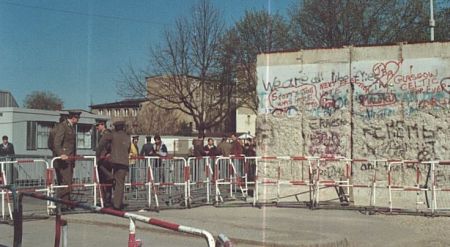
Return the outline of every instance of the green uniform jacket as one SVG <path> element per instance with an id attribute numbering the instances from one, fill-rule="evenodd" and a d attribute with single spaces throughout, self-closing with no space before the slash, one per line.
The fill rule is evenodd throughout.
<path id="1" fill-rule="evenodd" d="M 76 155 L 76 134 L 75 127 L 70 124 L 68 120 L 66 120 L 63 122 L 58 124 L 58 125 L 55 131 L 54 144 L 53 142 L 54 148 L 54 152 L 56 156 L 60 156 L 64 154 L 68 156 L 72 156 Z"/>

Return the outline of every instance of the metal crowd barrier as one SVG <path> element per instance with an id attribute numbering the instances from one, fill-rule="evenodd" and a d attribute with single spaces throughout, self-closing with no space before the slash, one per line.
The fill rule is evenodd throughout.
<path id="1" fill-rule="evenodd" d="M 216 157 L 203 156 L 199 157 L 189 157 L 187 160 L 187 164 L 189 167 L 189 200 L 191 205 L 194 203 L 207 204 L 211 203 L 212 184 L 214 171 L 213 171 Z"/>
<path id="2" fill-rule="evenodd" d="M 67 159 L 75 162 L 73 170 L 73 177 L 71 185 L 58 185 L 56 178 L 56 172 L 54 166 L 56 160 L 61 160 L 61 157 L 54 157 L 51 161 L 50 168 L 53 172 L 49 180 L 52 181 L 49 185 L 49 195 L 54 196 L 57 190 L 63 188 L 70 188 L 71 192 L 70 194 L 72 198 L 85 202 L 89 202 L 93 205 L 97 205 L 97 190 L 101 192 L 98 176 L 96 156 L 72 156 Z M 55 210 L 55 206 L 52 202 L 48 207 L 48 211 L 51 212 Z M 100 199 L 102 206 L 103 204 L 102 198 L 100 194 Z"/>
<path id="3" fill-rule="evenodd" d="M 207 205 L 213 202 L 217 204 L 231 199 L 252 197 L 254 206 L 267 203 L 293 203 L 317 207 L 337 201 L 336 206 L 384 207 L 391 212 L 402 209 L 421 211 L 441 212 L 450 210 L 450 199 L 447 194 L 450 190 L 450 161 L 433 161 L 348 159 L 343 157 L 325 158 L 301 156 L 257 157 L 205 157 L 184 158 L 180 157 L 136 157 L 136 164 L 131 166 L 126 182 L 126 201 L 133 206 L 142 202 L 141 208 L 188 208 L 194 205 Z M 52 196 L 57 189 L 69 186 L 56 184 L 53 164 L 61 157 L 57 157 L 48 162 L 44 159 L 22 159 L 0 162 L 0 185 L 15 185 L 18 191 L 36 192 Z M 96 206 L 99 198 L 101 207 L 103 203 L 100 187 L 105 185 L 99 184 L 96 160 L 96 156 L 78 156 L 70 158 L 76 161 L 72 186 L 73 189 L 79 188 L 73 194 L 75 199 Z M 2 218 L 12 215 L 10 193 L 7 189 L 1 189 Z M 49 204 L 46 208 L 49 214 L 55 209 L 55 204 Z M 352 193 L 358 189 L 357 197 Z"/>
<path id="4" fill-rule="evenodd" d="M 49 194 L 49 190 L 48 185 L 50 184 L 49 180 L 49 176 L 50 167 L 47 161 L 43 159 L 18 159 L 13 161 L 4 161 L 0 162 L 0 185 L 6 186 L 7 185 L 14 185 L 20 191 L 24 191 L 41 192 Z M 12 219 L 11 201 L 10 196 L 11 192 L 5 189 L 1 189 L 2 204 L 2 219 L 6 218 L 6 206 L 7 204 L 10 219 Z M 12 181 L 8 181 L 10 177 Z M 11 174 L 8 174 L 8 169 Z"/>

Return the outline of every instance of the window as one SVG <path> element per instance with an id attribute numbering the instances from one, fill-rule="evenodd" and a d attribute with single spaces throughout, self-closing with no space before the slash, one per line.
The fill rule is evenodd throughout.
<path id="1" fill-rule="evenodd" d="M 77 149 L 92 149 L 92 134 L 94 131 L 93 126 L 89 124 L 77 124 Z"/>
<path id="2" fill-rule="evenodd" d="M 114 116 L 116 117 L 120 116 L 120 109 L 114 109 Z"/>
<path id="3" fill-rule="evenodd" d="M 32 121 L 28 121 L 27 124 L 27 132 L 26 136 L 27 136 L 26 142 L 26 146 L 27 150 L 36 150 L 36 122 Z"/>
<path id="4" fill-rule="evenodd" d="M 107 111 L 107 116 L 111 116 L 111 110 L 109 108 Z"/>
<path id="5" fill-rule="evenodd" d="M 26 135 L 27 137 L 26 144 L 27 150 L 48 149 L 48 139 L 50 131 L 56 123 L 52 122 L 45 122 L 27 121 L 27 131 Z M 92 134 L 94 130 L 92 125 L 88 124 L 77 124 L 77 149 L 92 149 L 93 146 L 92 141 Z"/>
<path id="6" fill-rule="evenodd" d="M 126 108 L 122 111 L 124 111 L 124 116 L 128 116 L 129 114 L 129 110 L 130 109 Z"/>
<path id="7" fill-rule="evenodd" d="M 26 132 L 27 140 L 26 144 L 27 150 L 47 149 L 48 147 L 48 138 L 50 131 L 54 125 L 56 123 L 52 122 L 44 122 L 28 121 L 27 124 L 27 134 Z"/>
<path id="8" fill-rule="evenodd" d="M 137 108 L 133 108 L 132 111 L 132 115 L 133 117 L 137 116 L 137 112 L 138 112 Z"/>
<path id="9" fill-rule="evenodd" d="M 36 131 L 37 136 L 36 141 L 37 149 L 47 149 L 48 147 L 48 139 L 50 131 L 55 123 L 51 122 L 37 122 Z"/>

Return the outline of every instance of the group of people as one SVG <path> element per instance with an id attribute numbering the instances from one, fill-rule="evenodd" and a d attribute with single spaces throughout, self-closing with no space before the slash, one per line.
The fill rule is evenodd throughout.
<path id="1" fill-rule="evenodd" d="M 158 135 L 153 136 L 154 144 L 151 136 L 146 136 L 146 143 L 139 150 L 138 145 L 139 136 L 135 136 L 131 137 L 126 131 L 126 125 L 124 121 L 117 121 L 113 123 L 114 129 L 110 131 L 106 126 L 106 120 L 100 120 L 96 122 L 96 128 L 98 135 L 98 142 L 96 149 L 97 164 L 100 184 L 102 185 L 101 192 L 105 207 L 110 207 L 117 210 L 123 209 L 123 203 L 125 180 L 129 170 L 129 166 L 135 164 L 138 156 L 167 156 L 168 152 L 166 145 L 161 141 L 161 137 Z M 53 156 L 60 158 L 55 160 L 54 167 L 58 184 L 67 186 L 58 189 L 57 197 L 64 200 L 71 200 L 70 196 L 72 188 L 73 173 L 77 154 L 76 141 L 76 125 L 80 118 L 81 112 L 69 111 L 69 114 L 61 114 L 59 123 L 54 126 L 49 133 L 48 142 L 48 147 L 52 152 Z M 193 156 L 224 156 L 235 155 L 256 156 L 255 150 L 251 139 L 244 140 L 239 140 L 234 133 L 230 137 L 224 136 L 221 142 L 216 146 L 213 139 L 209 138 L 206 145 L 204 145 L 204 135 L 199 135 L 197 139 L 193 140 Z M 0 157 L 14 155 L 14 148 L 12 144 L 8 142 L 8 136 L 3 136 L 3 142 L 0 148 Z M 73 209 L 65 204 L 60 206 L 62 211 L 68 211 Z"/>
<path id="2" fill-rule="evenodd" d="M 151 136 L 147 136 L 147 142 L 143 147 L 140 153 L 137 144 L 138 140 L 138 136 L 131 137 L 126 131 L 126 125 L 124 121 L 117 121 L 113 123 L 114 129 L 110 130 L 107 128 L 105 119 L 96 121 L 96 128 L 98 135 L 98 143 L 96 147 L 97 166 L 101 188 L 101 193 L 105 207 L 110 207 L 117 210 L 121 210 L 124 206 L 123 201 L 124 193 L 125 179 L 128 174 L 129 166 L 135 164 L 137 156 L 141 155 L 146 156 L 167 156 L 167 147 L 163 144 L 159 135 L 154 136 L 154 143 L 151 143 Z M 58 184 L 68 186 L 58 189 L 57 197 L 64 200 L 71 200 L 70 196 L 72 187 L 73 171 L 75 165 L 76 149 L 76 133 L 75 126 L 80 118 L 81 112 L 71 112 L 67 115 L 61 115 L 59 123 L 55 125 L 49 133 L 48 146 L 52 151 L 54 157 L 61 157 L 55 161 L 54 166 Z M 61 205 L 61 211 L 68 211 L 73 210 L 66 205 Z"/>
<path id="3" fill-rule="evenodd" d="M 238 138 L 234 132 L 229 136 L 224 136 L 221 141 L 217 146 L 214 143 L 214 139 L 208 138 L 206 146 L 204 143 L 204 135 L 198 135 L 198 138 L 192 141 L 193 149 L 192 155 L 196 157 L 203 156 L 231 156 L 229 155 L 239 156 L 243 155 L 252 157 L 256 155 L 255 146 L 251 138 L 244 140 Z"/>

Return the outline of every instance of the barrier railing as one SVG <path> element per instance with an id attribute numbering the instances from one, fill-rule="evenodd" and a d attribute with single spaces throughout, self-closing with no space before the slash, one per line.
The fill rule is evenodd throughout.
<path id="1" fill-rule="evenodd" d="M 42 159 L 18 159 L 13 161 L 4 161 L 0 162 L 0 185 L 14 185 L 20 191 L 28 191 L 50 193 L 47 186 L 49 183 L 49 178 L 48 174 L 50 170 L 48 162 Z M 12 214 L 10 194 L 11 192 L 3 189 L 1 190 L 2 204 L 2 219 L 5 219 L 6 215 L 6 205 L 7 205 L 10 218 L 12 220 Z M 10 169 L 6 169 L 8 165 Z M 8 181 L 10 177 L 12 181 Z"/>
<path id="2" fill-rule="evenodd" d="M 150 169 L 149 174 L 150 178 L 149 191 L 153 190 L 155 200 L 158 201 L 162 198 L 169 207 L 178 202 L 184 207 L 189 207 L 190 181 L 190 170 L 186 159 L 179 157 L 146 157 L 148 160 Z M 151 192 L 149 194 L 149 205 L 151 202 L 150 200 L 151 196 Z M 159 203 L 157 202 L 157 206 L 159 210 Z"/>
<path id="3" fill-rule="evenodd" d="M 199 201 L 208 204 L 211 202 L 210 198 L 212 190 L 211 186 L 213 178 L 213 168 L 215 161 L 216 157 L 204 156 L 199 157 L 190 157 L 186 160 L 190 170 L 189 185 L 189 196 L 190 204 Z"/>
<path id="4" fill-rule="evenodd" d="M 351 172 L 351 160 L 344 157 L 337 157 L 335 158 L 321 158 L 317 160 L 319 162 L 311 162 L 311 168 L 312 174 L 314 187 L 313 196 L 313 206 L 319 205 L 320 201 L 320 194 L 321 188 L 334 188 L 341 204 L 342 205 L 348 205 L 349 201 L 349 195 Z M 314 158 L 311 159 L 315 160 Z"/>
<path id="5" fill-rule="evenodd" d="M 412 192 L 416 193 L 415 202 L 415 210 L 419 211 L 420 205 L 424 205 L 427 203 L 419 198 L 422 192 L 427 192 L 432 190 L 424 183 L 425 179 L 422 175 L 431 169 L 430 164 L 419 162 L 421 161 L 409 160 L 403 160 L 401 161 L 393 161 L 389 162 L 388 167 L 388 173 L 389 209 L 391 212 L 394 210 L 393 205 L 393 192 Z"/>
<path id="6" fill-rule="evenodd" d="M 235 199 L 241 195 L 245 199 L 251 194 L 254 206 L 264 202 L 277 203 L 305 203 L 311 207 L 318 207 L 332 200 L 339 200 L 340 204 L 334 206 L 347 206 L 351 202 L 358 201 L 354 206 L 384 207 L 391 211 L 406 209 L 440 212 L 450 210 L 450 199 L 447 195 L 450 191 L 450 161 L 383 160 L 334 158 L 324 158 L 301 156 L 245 157 L 205 157 L 184 158 L 180 157 L 136 157 L 136 165 L 130 167 L 129 177 L 126 181 L 126 188 L 140 187 L 139 196 L 149 208 L 155 207 L 159 211 L 161 202 L 165 203 L 166 208 L 178 207 L 189 208 L 194 201 L 197 205 L 211 204 L 213 198 L 215 203 L 225 202 L 224 197 Z M 37 192 L 52 196 L 59 188 L 84 188 L 83 201 L 96 206 L 100 197 L 100 206 L 104 206 L 100 189 L 103 184 L 99 184 L 96 157 L 92 156 L 69 157 L 76 162 L 72 185 L 57 185 L 55 179 L 54 162 L 61 157 L 55 157 L 49 163 L 44 159 L 24 159 L 0 162 L 0 185 L 16 185 L 18 191 Z M 10 194 L 6 189 L 2 189 L 2 218 L 12 218 Z M 137 204 L 136 197 L 132 198 L 133 193 L 128 199 L 128 204 Z M 369 195 L 359 193 L 356 197 L 351 193 L 355 188 Z M 55 206 L 49 202 L 46 212 L 51 213 Z M 416 199 L 411 203 L 413 195 Z M 10 166 L 15 168 L 5 169 Z"/>
<path id="7" fill-rule="evenodd" d="M 72 156 L 67 159 L 76 163 L 73 168 L 73 176 L 71 184 L 60 185 L 56 183 L 56 173 L 54 165 L 56 161 L 62 160 L 61 157 L 54 157 L 51 161 L 50 168 L 53 173 L 49 175 L 52 182 L 49 185 L 48 191 L 50 196 L 55 195 L 57 189 L 68 188 L 71 190 L 78 189 L 80 190 L 75 193 L 74 190 L 70 193 L 72 197 L 80 197 L 87 201 L 91 198 L 93 206 L 97 204 L 97 189 L 100 188 L 100 184 L 99 184 L 96 156 Z M 55 206 L 52 202 L 48 207 L 48 212 L 54 210 Z M 88 189 L 92 189 L 92 196 L 93 197 L 89 198 L 89 193 L 83 193 Z M 102 197 L 100 195 L 101 204 L 103 205 Z"/>

